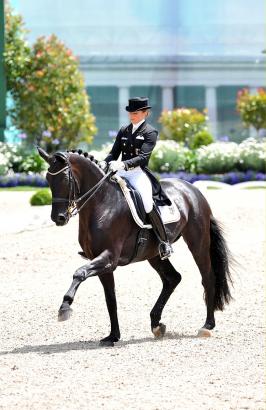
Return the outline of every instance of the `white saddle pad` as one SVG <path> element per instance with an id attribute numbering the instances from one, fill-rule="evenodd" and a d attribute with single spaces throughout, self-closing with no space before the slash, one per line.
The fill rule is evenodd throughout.
<path id="1" fill-rule="evenodd" d="M 136 209 L 128 188 L 124 179 L 116 174 L 111 178 L 118 183 L 127 202 L 131 212 L 133 218 L 137 224 L 140 228 L 152 229 L 152 226 L 149 224 L 145 225 L 139 217 L 137 213 Z M 181 216 L 179 211 L 174 202 L 171 206 L 160 206 L 159 208 L 164 225 L 179 221 Z"/>
<path id="2" fill-rule="evenodd" d="M 173 202 L 171 206 L 159 206 L 159 208 L 163 222 L 165 223 L 163 224 L 167 224 L 179 221 L 181 216 L 179 210 L 174 202 Z"/>

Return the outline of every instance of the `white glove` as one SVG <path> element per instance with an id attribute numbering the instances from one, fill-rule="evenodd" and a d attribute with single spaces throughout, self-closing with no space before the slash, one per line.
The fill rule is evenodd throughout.
<path id="1" fill-rule="evenodd" d="M 109 164 L 109 170 L 113 172 L 117 172 L 116 171 L 125 169 L 125 165 L 124 162 L 120 161 L 111 161 Z"/>
<path id="2" fill-rule="evenodd" d="M 100 168 L 104 171 L 107 169 L 107 162 L 105 161 L 100 161 L 98 164 Z"/>

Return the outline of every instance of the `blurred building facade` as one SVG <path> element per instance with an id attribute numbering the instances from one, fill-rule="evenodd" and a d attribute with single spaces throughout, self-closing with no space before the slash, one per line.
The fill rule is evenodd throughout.
<path id="1" fill-rule="evenodd" d="M 211 130 L 216 137 L 227 135 L 236 140 L 240 138 L 243 132 L 236 109 L 237 90 L 248 86 L 254 93 L 257 87 L 265 86 L 265 56 L 263 52 L 265 45 L 265 3 L 261 0 L 225 0 L 219 3 L 209 0 L 114 0 L 110 3 L 105 0 L 75 0 L 75 6 L 71 0 L 14 0 L 10 3 L 23 15 L 26 25 L 30 29 L 29 40 L 34 41 L 37 37 L 54 33 L 69 46 L 80 59 L 80 67 L 84 74 L 87 88 L 99 132 L 95 139 L 95 144 L 100 145 L 108 140 L 121 125 L 128 122 L 127 114 L 124 108 L 129 98 L 137 95 L 148 96 L 153 107 L 151 121 L 158 127 L 158 118 L 162 110 L 177 107 L 194 107 L 200 109 L 207 108 Z"/>

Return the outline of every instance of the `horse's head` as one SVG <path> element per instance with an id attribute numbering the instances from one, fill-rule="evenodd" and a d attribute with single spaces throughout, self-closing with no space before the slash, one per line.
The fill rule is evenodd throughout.
<path id="1" fill-rule="evenodd" d="M 65 225 L 69 220 L 70 216 L 69 209 L 74 198 L 75 194 L 75 185 L 74 176 L 73 176 L 68 154 L 62 152 L 58 152 L 51 156 L 46 153 L 43 149 L 38 147 L 39 154 L 49 165 L 46 177 L 52 193 L 52 208 L 51 217 L 52 221 L 56 223 L 56 225 L 61 226 Z"/>

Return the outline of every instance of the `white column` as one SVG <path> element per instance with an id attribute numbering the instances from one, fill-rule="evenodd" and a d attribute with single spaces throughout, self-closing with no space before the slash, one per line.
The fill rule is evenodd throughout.
<path id="1" fill-rule="evenodd" d="M 129 121 L 127 112 L 125 109 L 125 108 L 128 104 L 129 94 L 129 87 L 120 87 L 119 90 L 119 127 L 123 126 L 121 125 L 126 125 Z"/>
<path id="2" fill-rule="evenodd" d="M 174 98 L 173 87 L 163 87 L 162 92 L 162 109 L 165 110 L 173 110 L 174 106 Z"/>
<path id="3" fill-rule="evenodd" d="M 216 139 L 217 137 L 218 128 L 217 125 L 217 104 L 216 87 L 211 87 L 207 86 L 205 92 L 205 99 L 206 107 L 208 111 L 207 116 L 208 114 L 209 120 L 210 130 L 212 134 Z"/>

